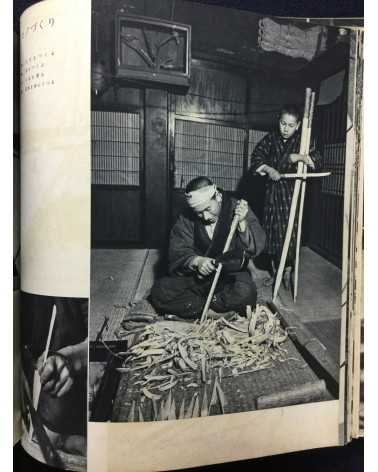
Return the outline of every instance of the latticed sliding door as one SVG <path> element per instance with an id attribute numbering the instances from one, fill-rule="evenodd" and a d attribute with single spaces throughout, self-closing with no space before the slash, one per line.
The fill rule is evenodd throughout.
<path id="1" fill-rule="evenodd" d="M 305 231 L 305 242 L 317 252 L 341 267 L 342 257 L 343 210 L 344 194 L 344 180 L 346 149 L 347 107 L 347 89 L 344 85 L 344 91 L 332 104 L 317 107 L 315 117 L 315 128 L 319 135 L 319 141 L 323 143 L 322 152 L 324 170 L 330 171 L 332 175 L 322 179 L 313 179 L 317 182 L 311 182 L 313 190 L 307 209 Z"/>
<path id="2" fill-rule="evenodd" d="M 127 113 L 94 111 L 92 114 L 92 184 L 99 185 L 116 185 L 139 186 L 140 182 L 140 160 L 139 137 L 139 114 L 135 113 Z"/>
<path id="3" fill-rule="evenodd" d="M 323 155 L 324 169 L 333 173 L 329 177 L 322 179 L 318 186 L 320 187 L 319 198 L 317 202 L 318 219 L 318 224 L 314 233 L 316 239 L 312 238 L 312 242 L 315 249 L 331 261 L 341 266 L 342 248 L 343 210 L 345 161 L 346 155 L 346 142 L 333 143 L 325 144 L 323 148 Z"/>
<path id="4" fill-rule="evenodd" d="M 92 238 L 94 245 L 121 246 L 131 242 L 138 242 L 141 238 L 141 185 L 143 180 L 141 170 L 140 117 L 138 113 L 113 112 L 108 111 L 92 111 Z"/>
<path id="5" fill-rule="evenodd" d="M 172 217 L 174 221 L 183 206 L 183 192 L 188 182 L 192 179 L 201 175 L 209 177 L 219 187 L 228 192 L 234 192 L 243 174 L 245 141 L 247 130 L 240 128 L 217 124 L 191 121 L 183 119 L 175 119 L 174 152 L 170 154 L 173 160 L 172 173 L 173 190 L 172 195 Z"/>

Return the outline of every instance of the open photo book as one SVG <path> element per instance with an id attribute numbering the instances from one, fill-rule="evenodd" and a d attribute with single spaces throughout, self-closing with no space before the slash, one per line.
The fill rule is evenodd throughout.
<path id="1" fill-rule="evenodd" d="M 45 0 L 27 9 L 21 16 L 19 34 L 20 146 L 14 153 L 15 199 L 21 210 L 15 213 L 14 273 L 15 353 L 14 442 L 20 440 L 26 452 L 43 463 L 66 470 L 113 471 L 174 470 L 330 446 L 342 446 L 363 435 L 363 20 L 283 18 L 185 0 Z"/>

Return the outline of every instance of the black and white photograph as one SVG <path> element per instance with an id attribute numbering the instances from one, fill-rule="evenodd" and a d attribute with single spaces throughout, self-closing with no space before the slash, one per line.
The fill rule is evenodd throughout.
<path id="1" fill-rule="evenodd" d="M 44 296 L 21 292 L 21 408 L 23 433 L 22 444 L 25 450 L 34 457 L 50 466 L 62 469 L 86 471 L 87 413 L 88 324 L 88 299 Z"/>
<path id="2" fill-rule="evenodd" d="M 253 411 L 338 399 L 341 391 L 340 368 L 342 361 L 342 284 L 345 199 L 344 176 L 347 160 L 348 103 L 352 100 L 350 83 L 354 32 L 333 22 L 269 17 L 246 11 L 183 0 L 92 0 L 91 115 L 91 277 L 89 337 L 89 422 L 140 422 L 174 420 Z"/>

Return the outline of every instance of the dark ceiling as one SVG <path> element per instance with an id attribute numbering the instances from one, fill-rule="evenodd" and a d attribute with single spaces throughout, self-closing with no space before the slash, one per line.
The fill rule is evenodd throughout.
<path id="1" fill-rule="evenodd" d="M 221 7 L 216 7 L 185 1 L 177 0 L 173 18 L 179 22 L 187 23 L 192 25 L 192 49 L 196 54 L 206 55 L 215 59 L 219 58 L 223 63 L 232 61 L 244 66 L 255 68 L 263 67 L 269 69 L 276 69 L 289 72 L 301 69 L 307 65 L 308 61 L 301 58 L 295 58 L 275 52 L 264 52 L 258 43 L 259 29 L 259 22 L 264 17 L 250 12 L 243 12 L 239 10 Z M 332 48 L 338 40 L 337 28 L 329 28 L 328 33 L 328 48 Z M 297 23 L 297 31 L 305 31 L 315 27 L 311 24 Z M 290 23 L 286 20 L 275 20 L 282 25 Z"/>
<path id="2" fill-rule="evenodd" d="M 264 14 L 280 16 L 302 17 L 325 18 L 363 18 L 364 14 L 364 0 L 319 0 L 315 1 L 301 0 L 193 0 L 191 1 L 222 6 L 228 6 L 241 9 L 250 10 Z M 38 2 L 38 0 L 13 0 L 14 21 L 17 23 L 20 15 L 26 8 Z"/>
<path id="3" fill-rule="evenodd" d="M 192 54 L 194 58 L 213 60 L 225 64 L 243 69 L 274 71 L 291 74 L 306 68 L 309 61 L 300 57 L 281 53 L 264 51 L 259 45 L 259 22 L 264 17 L 253 13 L 232 8 L 213 6 L 186 0 L 120 0 L 93 0 L 93 9 L 97 12 L 98 48 L 105 50 L 113 48 L 114 36 L 112 25 L 117 11 L 123 14 L 143 15 L 192 25 Z M 333 58 L 340 55 L 345 57 L 347 48 L 340 47 L 340 43 L 348 43 L 348 37 L 340 37 L 338 27 L 327 28 L 326 37 L 327 52 L 337 48 L 332 54 Z M 304 36 L 304 32 L 308 32 L 310 36 L 313 29 L 319 27 L 315 24 L 299 21 L 295 23 L 291 20 L 275 18 L 275 24 L 290 25 L 289 37 L 293 37 L 297 34 Z M 311 46 L 315 48 L 314 40 Z"/>
<path id="4" fill-rule="evenodd" d="M 269 11 L 279 15 L 301 16 L 310 12 L 314 17 L 317 11 L 319 16 L 330 16 L 324 13 L 328 11 L 339 16 L 357 16 L 363 14 L 363 1 L 357 0 L 350 2 L 346 0 L 327 2 L 310 2 L 312 6 L 304 0 L 300 1 L 266 0 L 241 1 L 231 0 L 224 1 L 218 0 L 158 0 L 93 0 L 93 8 L 100 11 L 102 15 L 113 17 L 115 10 L 123 7 L 126 13 L 143 14 L 153 5 L 154 16 L 192 25 L 192 49 L 195 56 L 213 59 L 236 66 L 256 68 L 274 69 L 290 73 L 303 69 L 309 63 L 304 59 L 290 57 L 274 52 L 264 52 L 258 46 L 258 24 L 260 17 L 249 12 L 236 9 L 244 8 L 265 13 Z M 14 0 L 15 31 L 17 27 L 19 14 L 27 7 L 37 2 L 33 0 Z M 346 40 L 339 37 L 336 28 L 328 33 L 328 42 L 327 47 L 330 49 L 341 40 Z M 314 26 L 301 22 L 297 22 L 298 27 L 305 29 Z M 236 8 L 226 8 L 218 5 L 231 5 Z M 288 20 L 275 20 L 284 24 Z M 314 9 L 313 3 L 318 6 L 318 10 Z M 110 43 L 105 46 L 110 48 Z"/>

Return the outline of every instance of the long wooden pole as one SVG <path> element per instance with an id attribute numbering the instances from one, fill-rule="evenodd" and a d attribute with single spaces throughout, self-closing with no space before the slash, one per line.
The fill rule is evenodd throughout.
<path id="1" fill-rule="evenodd" d="M 299 194 L 301 186 L 301 179 L 296 179 L 292 199 L 287 228 L 280 261 L 273 292 L 273 302 L 275 302 L 282 280 L 286 260 L 288 252 L 295 219 Z M 305 106 L 302 127 L 300 149 L 300 154 L 306 154 L 307 141 L 308 123 L 310 106 L 311 90 L 310 88 L 306 88 L 305 99 Z M 304 168 L 304 163 L 300 161 L 297 167 L 297 174 L 303 174 Z"/>
<path id="2" fill-rule="evenodd" d="M 43 365 L 46 363 L 51 342 L 53 329 L 54 327 L 56 316 L 56 305 L 54 305 L 50 322 L 49 330 L 44 353 L 43 361 Z"/>
<path id="3" fill-rule="evenodd" d="M 298 223 L 296 245 L 296 253 L 294 275 L 294 304 L 296 301 L 298 290 L 299 263 L 302 232 L 302 225 L 304 206 L 306 187 L 306 176 L 304 176 L 304 180 L 302 181 L 300 201 L 299 211 L 298 218 Z M 315 92 L 312 92 L 311 97 L 309 116 L 307 138 L 307 151 L 309 152 L 311 141 L 311 131 L 315 102 Z M 304 174 L 308 173 L 307 172 L 307 165 L 304 166 Z"/>
<path id="4" fill-rule="evenodd" d="M 52 335 L 56 317 L 56 305 L 54 304 L 50 321 L 49 330 L 43 357 L 42 365 L 44 366 L 47 360 L 48 354 L 50 347 Z M 39 374 L 37 370 L 35 370 L 33 380 L 33 393 L 32 391 L 33 396 L 32 400 L 34 409 L 37 410 L 38 408 L 39 401 L 41 389 L 41 382 Z M 33 434 L 33 425 L 31 422 L 29 432 L 29 438 L 31 441 Z"/>
<path id="5" fill-rule="evenodd" d="M 201 315 L 200 323 L 202 323 L 206 320 L 209 307 L 214 294 L 215 290 L 222 268 L 222 264 L 219 263 L 209 292 L 204 308 Z M 230 229 L 223 251 L 223 253 L 227 252 L 230 246 L 233 237 L 239 222 L 238 216 L 234 216 Z"/>

